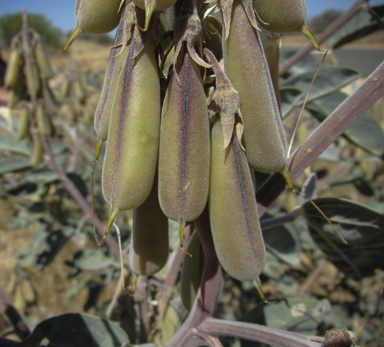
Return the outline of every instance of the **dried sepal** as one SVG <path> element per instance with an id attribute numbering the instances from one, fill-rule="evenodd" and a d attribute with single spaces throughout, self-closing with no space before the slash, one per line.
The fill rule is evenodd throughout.
<path id="1" fill-rule="evenodd" d="M 253 0 L 242 0 L 242 3 L 248 18 L 248 19 L 253 27 L 257 30 L 260 31 L 260 29 L 257 24 L 256 16 L 253 4 Z"/>
<path id="2" fill-rule="evenodd" d="M 354 341 L 358 340 L 357 339 L 357 335 L 354 333 L 345 329 L 332 329 L 327 331 L 323 342 L 321 346 L 322 347 L 346 347 L 355 346 Z"/>
<path id="3" fill-rule="evenodd" d="M 202 49 L 201 43 L 202 41 L 202 27 L 195 1 L 184 0 L 180 13 L 176 20 L 174 34 L 175 49 L 174 62 L 174 66 L 179 66 L 176 64 L 184 43 L 191 58 L 199 65 L 206 68 L 212 67 L 204 61 L 200 56 Z M 178 72 L 176 69 L 176 76 L 178 80 Z"/>
<path id="4" fill-rule="evenodd" d="M 244 127 L 240 107 L 240 101 L 238 92 L 233 87 L 233 86 L 214 56 L 210 50 L 205 48 L 204 53 L 213 67 L 216 77 L 216 89 L 210 101 L 209 107 L 213 114 L 220 113 L 224 139 L 224 150 L 227 148 L 231 141 L 234 131 L 240 144 L 241 142 Z"/>
<path id="5" fill-rule="evenodd" d="M 120 21 L 122 25 L 119 25 L 118 30 L 122 30 L 122 38 L 121 43 L 111 48 L 121 47 L 120 51 L 117 53 L 115 57 L 119 56 L 124 50 L 127 46 L 132 36 L 132 27 L 137 24 L 137 14 L 136 7 L 133 1 L 131 0 L 126 2 L 126 4 L 123 9 L 122 17 Z M 124 0 L 123 0 L 120 6 L 124 6 Z"/>
<path id="6" fill-rule="evenodd" d="M 231 18 L 232 11 L 233 5 L 234 0 L 220 0 L 220 5 L 221 7 L 223 20 L 224 24 L 225 36 L 224 38 L 227 39 L 229 35 L 230 30 Z"/>

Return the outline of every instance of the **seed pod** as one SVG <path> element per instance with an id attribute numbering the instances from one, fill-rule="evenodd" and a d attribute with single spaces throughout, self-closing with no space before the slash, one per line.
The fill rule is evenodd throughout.
<path id="1" fill-rule="evenodd" d="M 61 86 L 61 95 L 65 98 L 67 98 L 69 96 L 70 92 L 70 81 L 67 79 L 66 78 L 63 82 L 63 84 Z"/>
<path id="2" fill-rule="evenodd" d="M 11 52 L 8 64 L 6 70 L 5 75 L 4 86 L 7 88 L 15 88 L 19 82 L 20 77 L 21 79 L 22 69 L 22 64 L 23 60 L 22 55 L 20 49 L 16 48 L 14 48 Z"/>
<path id="3" fill-rule="evenodd" d="M 117 46 L 122 43 L 124 26 L 124 18 L 122 17 L 116 34 L 113 47 L 111 49 L 105 76 L 103 86 L 97 107 L 95 112 L 94 121 L 94 126 L 97 136 L 96 160 L 98 160 L 102 143 L 107 140 L 110 116 L 113 106 L 114 96 L 115 96 L 121 69 L 128 53 L 129 47 L 127 46 L 121 54 L 117 55 L 120 49 L 121 48 Z"/>
<path id="4" fill-rule="evenodd" d="M 160 138 L 159 165 L 159 193 L 160 205 L 167 217 L 178 221 L 180 226 L 180 236 L 181 248 L 183 244 L 183 233 L 185 222 L 194 220 L 202 213 L 207 201 L 209 185 L 209 129 L 208 112 L 203 85 L 198 66 L 185 51 L 180 62 L 181 67 L 178 75 L 180 83 L 176 80 L 176 73 L 172 74 L 163 105 Z"/>
<path id="5" fill-rule="evenodd" d="M 27 138 L 29 134 L 29 126 L 31 115 L 31 113 L 30 108 L 24 105 L 21 110 L 21 114 L 19 122 L 18 133 L 18 138 L 19 140 L 23 140 Z"/>
<path id="6" fill-rule="evenodd" d="M 254 0 L 254 7 L 257 14 L 261 20 L 260 25 L 271 32 L 278 33 L 285 33 L 297 31 L 302 32 L 319 51 L 320 49 L 316 39 L 313 34 L 305 23 L 307 12 L 306 4 L 305 0 Z"/>
<path id="7" fill-rule="evenodd" d="M 212 234 L 216 252 L 221 265 L 228 274 L 234 278 L 241 281 L 245 280 L 249 281 L 258 278 L 265 264 L 265 248 L 259 221 L 254 189 L 248 163 L 238 141 L 234 135 L 232 141 L 228 147 L 223 152 L 224 137 L 221 122 L 217 121 L 213 127 L 211 137 L 211 167 L 209 200 L 208 204 L 211 224 Z"/>
<path id="8" fill-rule="evenodd" d="M 279 86 L 279 72 L 280 50 L 281 41 L 280 39 L 280 35 L 263 30 L 260 32 L 260 36 L 268 65 L 275 93 L 279 107 L 280 107 L 281 102 Z"/>
<path id="9" fill-rule="evenodd" d="M 106 235 L 119 211 L 131 209 L 138 207 L 147 199 L 152 187 L 156 169 L 159 141 L 160 119 L 160 89 L 157 65 L 151 41 L 147 40 L 143 48 L 136 58 L 132 59 L 135 46 L 131 44 L 129 53 L 126 58 L 119 79 L 110 121 L 108 139 L 103 168 L 102 181 L 103 194 L 106 201 L 111 205 L 111 209 L 106 230 Z"/>
<path id="10" fill-rule="evenodd" d="M 287 146 L 285 134 L 268 66 L 258 32 L 250 25 L 245 11 L 239 0 L 235 0 L 232 15 L 232 22 L 228 39 L 223 41 L 223 50 L 225 71 L 234 87 L 238 91 L 240 99 L 240 108 L 243 116 L 244 128 L 243 144 L 246 150 L 247 159 L 251 167 L 257 171 L 269 173 L 284 170 L 286 165 L 286 150 Z"/>
<path id="11" fill-rule="evenodd" d="M 34 138 L 34 147 L 33 152 L 31 158 L 31 162 L 33 166 L 38 166 L 43 160 L 43 146 L 39 136 L 37 134 Z"/>
<path id="12" fill-rule="evenodd" d="M 129 253 L 130 259 L 130 263 L 133 273 L 137 275 L 153 275 L 162 269 L 165 265 L 167 261 L 169 253 L 168 220 L 162 211 L 159 205 L 157 183 L 154 183 L 150 194 L 143 204 L 133 210 L 133 223 L 130 250 Z"/>
<path id="13" fill-rule="evenodd" d="M 53 135 L 53 130 L 51 122 L 49 117 L 46 111 L 44 110 L 42 102 L 39 102 L 36 109 L 36 121 L 38 129 L 41 134 L 45 136 L 50 137 Z"/>
<path id="14" fill-rule="evenodd" d="M 42 86 L 43 102 L 44 108 L 48 115 L 56 115 L 57 111 L 57 104 L 54 96 L 47 82 L 48 81 L 43 80 Z"/>
<path id="15" fill-rule="evenodd" d="M 49 79 L 52 78 L 53 74 L 52 68 L 43 46 L 40 40 L 38 40 L 34 48 L 34 53 L 36 60 L 37 65 L 41 74 L 42 74 L 45 79 Z"/>
<path id="16" fill-rule="evenodd" d="M 36 98 L 39 92 L 41 87 L 40 78 L 39 72 L 34 58 L 31 51 L 31 54 L 27 54 L 28 57 L 26 57 L 25 62 L 24 71 L 26 79 L 26 83 L 28 92 L 31 98 L 34 99 Z"/>
<path id="17" fill-rule="evenodd" d="M 75 6 L 75 12 L 76 26 L 67 41 L 63 50 L 66 51 L 76 38 L 82 33 L 88 33 L 97 34 L 106 33 L 114 29 L 118 25 L 120 17 L 119 7 L 121 0 L 111 0 L 107 1 L 101 0 L 77 0 Z"/>
<path id="18" fill-rule="evenodd" d="M 13 87 L 12 88 L 10 92 L 10 96 L 8 104 L 8 107 L 11 108 L 14 106 L 21 100 L 26 96 L 25 87 L 25 86 L 22 80 L 20 79 L 17 84 Z"/>
<path id="19" fill-rule="evenodd" d="M 185 256 L 182 269 L 180 294 L 182 302 L 185 308 L 190 312 L 194 302 L 199 288 L 201 283 L 204 267 L 204 254 L 199 237 L 198 238 L 197 232 L 192 238 L 189 243 L 187 251 L 193 257 Z"/>

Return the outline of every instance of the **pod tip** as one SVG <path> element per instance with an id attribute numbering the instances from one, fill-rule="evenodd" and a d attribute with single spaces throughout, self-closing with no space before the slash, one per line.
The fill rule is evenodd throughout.
<path id="1" fill-rule="evenodd" d="M 253 284 L 254 284 L 262 300 L 266 303 L 271 303 L 267 301 L 263 292 L 261 283 L 259 277 L 257 277 L 257 278 L 253 280 Z"/>
<path id="2" fill-rule="evenodd" d="M 72 32 L 67 40 L 63 49 L 63 52 L 65 52 L 71 45 L 75 40 L 75 39 L 83 32 L 76 26 L 74 30 Z"/>
<path id="3" fill-rule="evenodd" d="M 112 226 L 115 220 L 118 213 L 120 212 L 119 209 L 113 207 L 112 206 L 109 214 L 107 223 L 104 237 L 102 238 L 105 238 L 109 233 L 110 229 Z"/>
<path id="4" fill-rule="evenodd" d="M 100 160 L 99 159 L 100 154 L 102 145 L 104 142 L 104 140 L 103 139 L 99 139 L 97 140 L 96 151 L 96 161 Z"/>
<path id="5" fill-rule="evenodd" d="M 131 291 L 129 292 L 128 293 L 129 296 L 134 296 L 134 295 L 136 291 L 136 287 L 138 276 L 138 275 L 134 273 L 132 274 L 131 287 Z"/>

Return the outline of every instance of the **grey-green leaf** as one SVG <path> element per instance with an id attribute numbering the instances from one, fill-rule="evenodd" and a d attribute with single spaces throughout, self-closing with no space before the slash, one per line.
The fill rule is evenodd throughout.
<path id="1" fill-rule="evenodd" d="M 344 132 L 343 136 L 357 146 L 374 155 L 381 157 L 384 153 L 384 132 L 380 125 L 369 112 L 365 112 Z M 348 96 L 347 94 L 338 91 L 329 95 L 328 95 L 306 105 L 306 108 L 320 121 L 322 121 L 328 117 Z"/>
<path id="2" fill-rule="evenodd" d="M 30 151 L 25 141 L 19 140 L 15 137 L 10 135 L 0 135 L 0 147 L 1 149 L 10 151 L 14 153 L 22 154 L 23 155 L 30 156 Z"/>
<path id="3" fill-rule="evenodd" d="M 325 316 L 332 310 L 330 302 L 326 299 L 319 300 L 315 299 L 297 299 L 291 298 L 289 299 L 281 300 L 273 304 L 269 304 L 263 303 L 258 305 L 244 316 L 241 320 L 245 322 L 260 324 L 270 327 L 284 330 L 301 334 L 312 335 L 316 335 L 316 329 L 322 322 Z M 252 342 L 241 340 L 242 347 L 261 346 L 261 344 L 256 344 Z"/>
<path id="4" fill-rule="evenodd" d="M 15 172 L 24 171 L 28 169 L 32 166 L 29 160 L 25 159 L 18 158 L 16 159 L 11 159 L 5 160 L 0 162 L 0 175 L 8 173 Z"/>
<path id="5" fill-rule="evenodd" d="M 356 70 L 351 68 L 339 66 L 332 66 L 330 67 L 324 67 L 320 70 L 314 83 L 310 94 L 308 98 L 308 102 L 312 101 L 330 94 L 351 83 L 359 77 L 360 73 Z M 289 78 L 281 82 L 281 87 L 294 87 L 303 90 L 307 92 L 312 82 L 316 72 L 316 70 L 312 70 Z M 303 98 L 301 102 L 305 100 Z"/>
<path id="6" fill-rule="evenodd" d="M 328 41 L 329 45 L 334 49 L 338 48 L 348 43 L 352 42 L 356 40 L 364 37 L 372 33 L 381 29 L 379 24 L 374 20 L 370 14 L 365 11 L 361 11 L 353 17 L 330 37 Z M 370 8 L 377 13 L 381 13 L 384 6 L 379 6 Z"/>
<path id="7" fill-rule="evenodd" d="M 292 87 L 285 87 L 280 89 L 281 105 L 281 112 L 282 118 L 284 118 L 290 114 L 293 109 L 297 106 L 304 95 L 304 91 L 298 88 Z"/>
<path id="8" fill-rule="evenodd" d="M 355 279 L 359 279 L 373 275 L 375 269 L 384 269 L 384 216 L 373 209 L 368 208 L 364 205 L 346 199 L 330 198 L 320 198 L 313 201 L 331 221 L 336 229 L 347 242 L 346 246 L 326 220 L 310 202 L 304 203 L 305 215 L 311 236 L 320 249 L 324 252 L 336 267 L 347 275 Z"/>
<path id="9" fill-rule="evenodd" d="M 121 347 L 129 342 L 127 335 L 121 328 L 107 320 L 84 314 L 69 313 L 54 317 L 46 320 L 38 324 L 30 336 L 18 345 L 20 347 L 40 347 L 43 340 L 49 342 L 49 347 L 103 347 L 107 346 L 114 347 Z"/>
<path id="10" fill-rule="evenodd" d="M 104 268 L 113 264 L 114 263 L 114 259 L 105 255 L 101 249 L 85 249 L 75 254 L 74 261 L 75 265 L 79 268 L 83 270 L 96 270 Z"/>

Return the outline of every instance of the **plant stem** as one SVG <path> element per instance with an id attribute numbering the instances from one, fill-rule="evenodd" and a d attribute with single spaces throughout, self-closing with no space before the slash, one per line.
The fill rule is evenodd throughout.
<path id="1" fill-rule="evenodd" d="M 195 222 L 203 248 L 205 257 L 205 264 L 202 282 L 195 301 L 190 313 L 187 319 L 176 334 L 164 347 L 197 347 L 201 345 L 201 340 L 198 338 L 193 338 L 194 331 L 204 320 L 212 315 L 219 295 L 224 284 L 225 273 L 218 261 L 213 242 L 209 219 L 208 208 L 206 207 L 203 213 Z"/>
<path id="2" fill-rule="evenodd" d="M 338 18 L 325 30 L 320 34 L 317 38 L 319 45 L 324 42 L 342 26 L 350 19 L 362 10 L 367 8 L 367 4 L 368 0 L 358 0 L 350 9 Z M 314 47 L 310 42 L 308 45 L 294 55 L 280 67 L 279 74 L 282 75 L 291 67 L 312 51 Z"/>
<path id="3" fill-rule="evenodd" d="M 379 99 L 384 95 L 384 61 L 376 69 L 359 87 L 356 91 L 345 100 L 296 150 L 289 159 L 288 167 L 293 181 L 339 136 L 357 119 L 370 107 Z M 274 200 L 285 190 L 286 186 L 285 180 L 281 174 L 275 173 L 269 178 L 257 192 L 256 197 L 258 204 L 259 217 L 261 217 Z"/>
<path id="4" fill-rule="evenodd" d="M 66 189 L 77 203 L 84 213 L 91 221 L 93 217 L 93 212 L 91 208 L 73 183 L 68 177 L 62 169 L 57 163 L 54 158 L 52 151 L 48 142 L 44 136 L 40 136 L 43 145 L 44 151 L 47 157 L 49 162 L 52 166 L 59 176 L 63 184 Z M 106 237 L 105 241 L 118 259 L 120 254 L 118 244 L 110 237 Z M 96 229 L 102 237 L 104 236 L 105 228 L 101 221 L 94 215 L 94 221 Z"/>
<path id="5" fill-rule="evenodd" d="M 241 322 L 235 322 L 227 321 L 211 318 L 206 318 L 200 325 L 198 329 L 209 334 L 224 336 L 231 336 L 267 344 L 280 347 L 320 347 L 319 343 L 314 342 L 311 336 L 305 336 L 282 330 L 261 325 Z M 316 337 L 316 341 L 320 340 Z"/>

